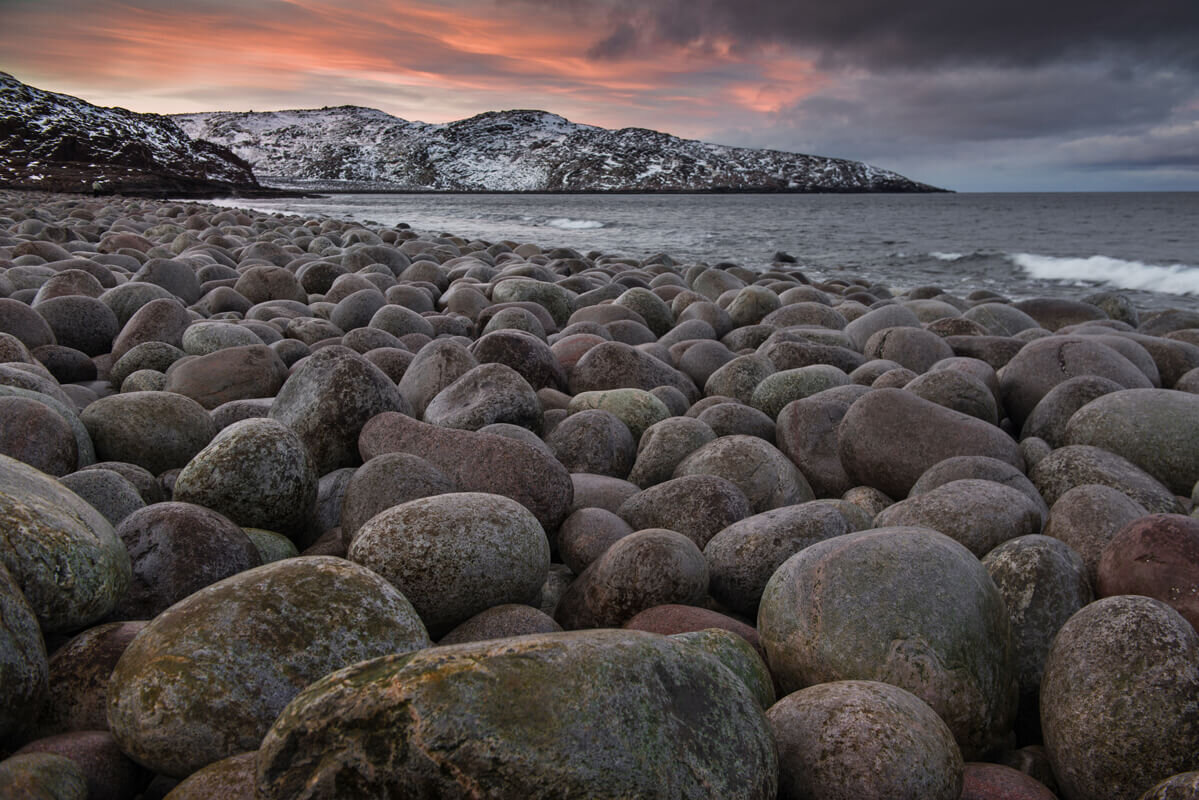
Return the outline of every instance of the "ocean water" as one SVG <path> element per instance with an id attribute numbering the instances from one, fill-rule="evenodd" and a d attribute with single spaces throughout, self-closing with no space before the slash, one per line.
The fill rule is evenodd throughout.
<path id="1" fill-rule="evenodd" d="M 1199 310 L 1199 193 L 1096 193 L 972 194 L 910 195 L 599 195 L 342 194 L 313 199 L 227 200 L 223 204 L 306 216 L 325 215 L 391 226 L 402 222 L 421 232 L 446 233 L 492 241 L 507 240 L 641 258 L 663 252 L 683 263 L 731 261 L 751 269 L 767 270 L 776 251 L 787 251 L 810 278 L 861 277 L 900 289 L 932 284 L 962 296 L 976 289 L 990 289 L 1016 299 L 1034 296 L 1081 296 L 1100 289 L 1125 291 L 1142 309 L 1183 308 Z"/>

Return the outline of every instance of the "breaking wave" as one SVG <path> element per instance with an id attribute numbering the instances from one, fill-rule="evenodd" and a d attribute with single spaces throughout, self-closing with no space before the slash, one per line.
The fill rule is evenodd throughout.
<path id="1" fill-rule="evenodd" d="M 1097 255 L 1085 258 L 1055 257 L 1024 253 L 1015 253 L 1008 256 L 1011 261 L 1033 278 L 1041 279 L 1105 284 L 1116 287 L 1184 295 L 1199 294 L 1199 267 L 1185 264 L 1155 265 Z"/>
<path id="2" fill-rule="evenodd" d="M 605 223 L 596 220 L 563 218 L 554 218 L 547 220 L 545 224 L 551 227 L 567 230 L 577 230 L 601 228 L 605 227 Z"/>

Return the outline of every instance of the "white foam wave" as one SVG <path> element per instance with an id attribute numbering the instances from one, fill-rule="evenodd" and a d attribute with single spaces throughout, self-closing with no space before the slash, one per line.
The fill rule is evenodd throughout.
<path id="1" fill-rule="evenodd" d="M 593 229 L 605 227 L 605 223 L 595 220 L 564 218 L 557 218 L 549 219 L 545 224 L 549 226 L 561 229 L 572 230 Z"/>
<path id="2" fill-rule="evenodd" d="M 950 252 L 930 252 L 929 255 L 936 259 L 946 261 L 956 261 L 965 257 L 965 254 Z"/>
<path id="3" fill-rule="evenodd" d="M 1084 258 L 1056 257 L 1024 253 L 1009 254 L 1011 261 L 1031 276 L 1040 279 L 1102 283 L 1122 288 L 1186 295 L 1199 293 L 1199 267 L 1185 264 L 1155 265 L 1097 255 Z"/>

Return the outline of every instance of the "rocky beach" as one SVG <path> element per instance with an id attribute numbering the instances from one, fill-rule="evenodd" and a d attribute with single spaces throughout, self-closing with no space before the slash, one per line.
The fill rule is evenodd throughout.
<path id="1" fill-rule="evenodd" d="M 1199 797 L 1199 379 L 1199 311 L 1141 308 L 1119 291 L 1021 299 L 843 277 L 820 281 L 786 260 L 756 271 L 735 262 L 678 263 L 667 253 L 639 260 L 524 241 L 487 241 L 324 217 L 308 218 L 182 201 L 0 190 L 0 795 L 33 798 L 848 798 L 1152 800 Z"/>

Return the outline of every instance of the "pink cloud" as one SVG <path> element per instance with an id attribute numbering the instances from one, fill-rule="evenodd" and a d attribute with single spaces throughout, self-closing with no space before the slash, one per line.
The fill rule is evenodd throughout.
<path id="1" fill-rule="evenodd" d="M 540 107 L 587 122 L 609 126 L 640 125 L 694 135 L 730 111 L 769 112 L 796 102 L 820 84 L 810 64 L 777 48 L 750 56 L 720 41 L 694 46 L 661 46 L 652 53 L 618 60 L 589 58 L 594 32 L 551 10 L 467 0 L 452 4 L 402 0 L 363 0 L 349 5 L 326 0 L 276 0 L 252 5 L 224 0 L 201 0 L 186 7 L 162 7 L 144 0 L 43 0 L 37 4 L 0 10 L 0 68 L 43 88 L 77 94 L 93 102 L 161 112 L 357 103 L 376 106 L 408 118 L 444 121 L 495 108 Z"/>

